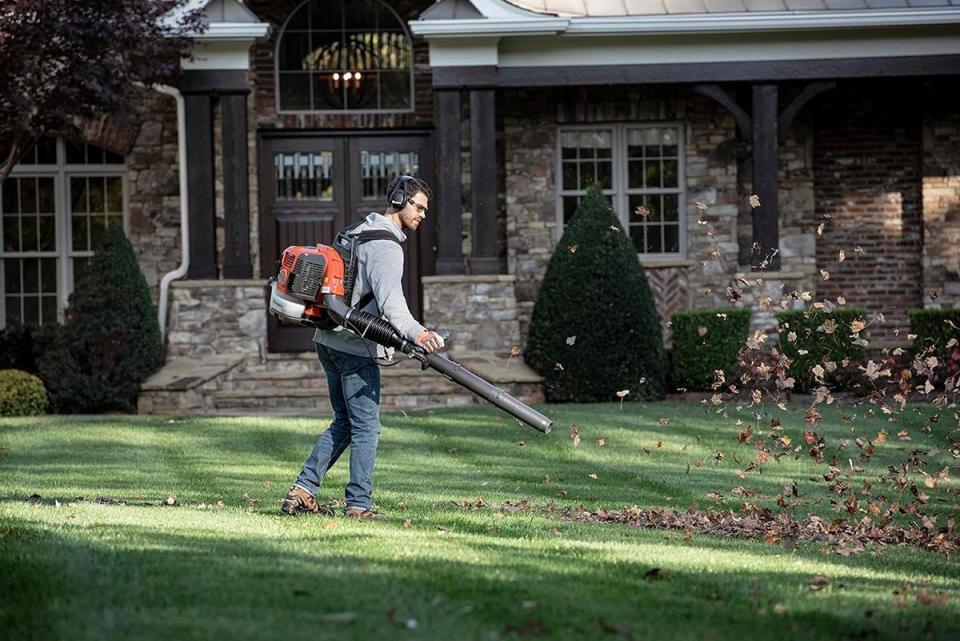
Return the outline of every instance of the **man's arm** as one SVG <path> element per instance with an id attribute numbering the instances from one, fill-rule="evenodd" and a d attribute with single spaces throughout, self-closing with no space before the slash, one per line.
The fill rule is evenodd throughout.
<path id="1" fill-rule="evenodd" d="M 403 291 L 402 283 L 403 265 L 403 250 L 398 244 L 388 240 L 373 240 L 362 246 L 366 251 L 365 266 L 371 289 L 382 315 L 407 339 L 416 342 L 421 335 L 428 330 L 416 320 L 410 312 Z"/>

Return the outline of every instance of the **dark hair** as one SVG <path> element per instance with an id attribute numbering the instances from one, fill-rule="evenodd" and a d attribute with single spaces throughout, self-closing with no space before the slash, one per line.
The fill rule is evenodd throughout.
<path id="1" fill-rule="evenodd" d="M 403 184 L 404 202 L 414 196 L 419 192 L 423 192 L 429 200 L 433 198 L 432 191 L 425 181 L 416 177 L 407 177 Z M 396 176 L 391 182 L 386 192 L 388 200 L 388 206 L 392 206 L 389 202 L 390 195 L 393 194 L 398 184 L 403 176 Z"/>

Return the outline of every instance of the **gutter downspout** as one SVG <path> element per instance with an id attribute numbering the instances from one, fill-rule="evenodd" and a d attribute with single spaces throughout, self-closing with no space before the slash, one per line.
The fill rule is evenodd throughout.
<path id="1" fill-rule="evenodd" d="M 185 104 L 183 96 L 179 90 L 169 85 L 153 84 L 153 90 L 172 96 L 177 102 L 178 154 L 178 162 L 181 227 L 181 264 L 174 270 L 164 275 L 161 280 L 159 296 L 158 313 L 162 345 L 165 341 L 167 316 L 168 291 L 171 282 L 186 275 L 188 270 L 190 261 L 188 215 L 188 199 L 186 153 Z"/>

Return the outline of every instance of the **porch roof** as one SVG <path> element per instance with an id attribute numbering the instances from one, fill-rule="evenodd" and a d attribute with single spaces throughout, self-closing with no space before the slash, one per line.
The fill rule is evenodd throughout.
<path id="1" fill-rule="evenodd" d="M 509 0 L 439 0 L 409 24 L 412 32 L 428 40 L 435 87 L 518 86 L 660 82 L 738 81 L 911 75 L 956 74 L 960 66 L 960 0 Z"/>
<path id="2" fill-rule="evenodd" d="M 896 28 L 930 25 L 960 25 L 960 0 L 510 0 L 439 0 L 408 25 L 414 34 L 429 39 L 489 36 L 509 37 L 553 34 L 575 36 L 630 34 L 634 35 L 726 33 L 823 29 Z"/>
<path id="3" fill-rule="evenodd" d="M 857 10 L 872 11 L 902 8 L 919 8 L 944 7 L 960 4 L 960 2 L 948 0 L 507 0 L 513 5 L 532 12 L 560 16 L 622 16 L 678 14 L 730 13 L 792 11 L 840 11 Z"/>

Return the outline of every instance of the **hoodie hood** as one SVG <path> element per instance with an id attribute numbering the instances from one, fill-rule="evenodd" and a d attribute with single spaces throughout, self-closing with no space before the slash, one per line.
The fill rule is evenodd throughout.
<path id="1" fill-rule="evenodd" d="M 387 230 L 394 234 L 400 242 L 404 242 L 407 238 L 403 231 L 396 226 L 388 217 L 376 212 L 371 212 L 364 218 L 364 224 L 358 227 L 353 233 L 357 233 L 370 230 Z"/>

